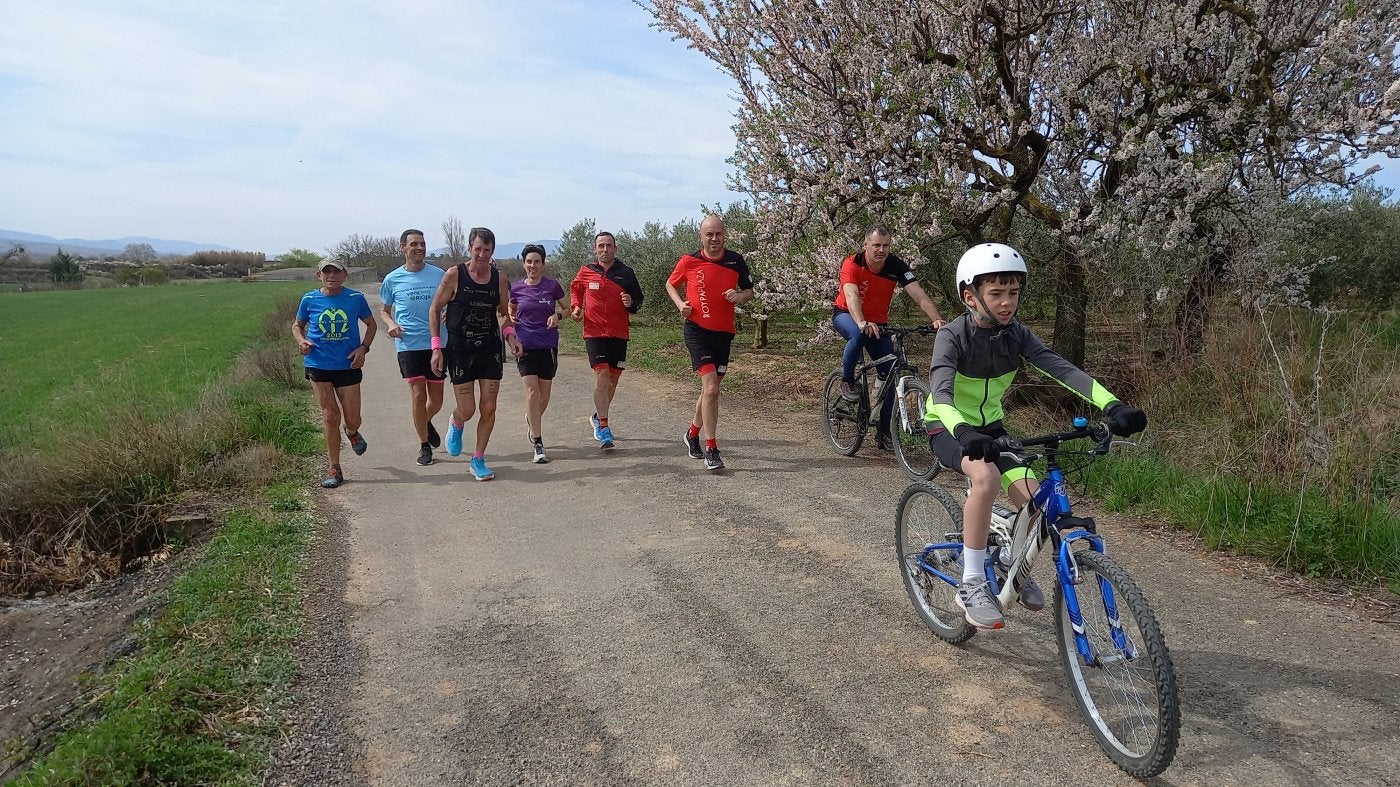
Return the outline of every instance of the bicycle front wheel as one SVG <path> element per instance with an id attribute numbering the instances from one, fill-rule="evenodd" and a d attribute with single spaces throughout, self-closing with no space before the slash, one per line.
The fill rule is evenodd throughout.
<path id="1" fill-rule="evenodd" d="M 925 561 L 946 575 L 961 579 L 962 570 L 961 554 L 962 528 L 962 508 L 945 489 L 922 481 L 910 486 L 903 494 L 898 504 L 895 533 L 897 555 L 906 592 L 923 622 L 940 638 L 953 644 L 965 642 L 975 634 L 975 628 L 967 622 L 964 611 L 956 604 L 957 589 L 920 565 L 919 559 L 929 545 L 956 542 L 958 547 L 931 551 Z"/>
<path id="2" fill-rule="evenodd" d="M 896 414 L 900 422 L 892 426 L 894 451 L 897 462 L 908 476 L 915 481 L 925 481 L 933 478 L 939 468 L 925 424 L 924 409 L 930 395 L 926 386 L 914 376 L 903 378 L 903 394 L 897 403 Z"/>
<path id="3" fill-rule="evenodd" d="M 824 432 L 829 442 L 837 453 L 848 456 L 854 455 L 858 451 L 867 429 L 867 422 L 859 402 L 850 402 L 842 397 L 840 391 L 841 373 L 835 370 L 827 378 L 823 394 L 822 418 Z"/>
<path id="4" fill-rule="evenodd" d="M 1078 651 L 1064 587 L 1057 588 L 1055 603 L 1057 636 L 1062 663 L 1078 704 L 1102 748 L 1119 767 L 1136 778 L 1146 778 L 1159 774 L 1171 764 L 1179 741 L 1180 709 L 1173 663 L 1157 621 L 1143 593 L 1122 566 L 1102 553 L 1087 550 L 1075 553 L 1083 580 L 1074 586 L 1091 657 L 1086 660 Z"/>

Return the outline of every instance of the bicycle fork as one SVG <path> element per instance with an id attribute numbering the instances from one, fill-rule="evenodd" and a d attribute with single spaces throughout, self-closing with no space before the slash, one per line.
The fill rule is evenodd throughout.
<path id="1" fill-rule="evenodd" d="M 1057 563 L 1057 578 L 1065 596 L 1066 610 L 1069 617 L 1078 653 L 1086 666 L 1099 667 L 1121 660 L 1132 661 L 1140 655 L 1136 645 L 1129 641 L 1123 629 L 1112 587 L 1105 577 L 1095 576 L 1110 631 L 1110 638 L 1117 650 L 1116 654 L 1104 654 L 1096 653 L 1086 634 L 1085 626 L 1076 588 L 1082 582 L 1082 575 L 1074 557 L 1073 542 L 1079 540 L 1087 540 L 1093 550 L 1101 553 L 1105 551 L 1101 536 L 1080 531 L 1070 535 L 1061 542 Z"/>

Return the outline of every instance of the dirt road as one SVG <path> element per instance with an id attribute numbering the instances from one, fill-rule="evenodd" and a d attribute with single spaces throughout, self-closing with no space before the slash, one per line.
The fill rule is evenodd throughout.
<path id="1" fill-rule="evenodd" d="M 902 591 L 892 545 L 894 507 L 905 482 L 889 455 L 836 456 L 824 446 L 814 414 L 726 401 L 719 435 L 729 471 L 712 476 L 686 455 L 679 438 L 693 404 L 694 387 L 636 371 L 624 375 L 612 415 L 619 448 L 604 454 L 590 438 L 591 380 L 582 357 L 565 357 L 544 428 L 552 463 L 532 466 L 523 432 L 521 385 L 508 367 L 497 428 L 488 454 L 498 479 L 474 483 L 465 456 L 418 468 L 404 390 L 388 340 L 375 344 L 364 388 L 368 455 L 346 458 L 347 485 L 318 495 L 330 515 L 317 551 L 299 728 L 266 781 L 271 784 L 1068 784 L 1131 784 L 1101 753 L 1075 708 L 1058 665 L 1050 614 L 1012 610 L 1005 632 L 979 635 L 961 649 L 938 641 L 917 620 Z M 1400 627 L 1316 596 L 1294 595 L 1192 545 L 1179 535 L 1100 516 L 1112 550 L 1145 588 L 1159 615 L 1177 666 L 1185 718 L 1179 753 L 1161 783 L 1228 785 L 1400 784 Z M 1036 570 L 1047 589 L 1049 561 Z"/>

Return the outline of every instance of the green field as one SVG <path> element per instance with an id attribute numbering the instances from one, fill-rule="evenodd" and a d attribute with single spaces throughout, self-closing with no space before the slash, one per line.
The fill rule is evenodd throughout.
<path id="1" fill-rule="evenodd" d="M 309 289 L 306 282 L 228 283 L 191 287 L 158 287 L 0 294 L 0 428 L 0 448 L 37 448 L 91 431 L 102 433 L 109 412 L 135 404 L 151 417 L 192 404 L 207 385 L 225 374 L 240 351 L 261 331 L 264 318 L 279 298 L 298 296 Z"/>

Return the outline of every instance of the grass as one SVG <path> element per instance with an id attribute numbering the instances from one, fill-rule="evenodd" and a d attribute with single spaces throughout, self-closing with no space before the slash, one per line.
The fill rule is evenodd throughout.
<path id="1" fill-rule="evenodd" d="M 1395 593 L 1400 594 L 1400 519 L 1382 504 L 1353 501 L 1332 502 L 1314 488 L 1300 492 L 1271 481 L 1250 482 L 1235 475 L 1206 475 L 1181 470 L 1165 458 L 1146 454 L 1118 455 L 1095 464 L 1089 487 L 1108 509 L 1164 517 L 1201 537 L 1208 546 L 1260 558 L 1313 577 L 1368 584 L 1380 579 Z"/>
<path id="2" fill-rule="evenodd" d="M 277 738 L 278 719 L 296 670 L 290 646 L 301 626 L 302 586 L 300 576 L 312 531 L 303 485 L 284 481 L 267 488 L 262 506 L 233 511 L 193 568 L 172 584 L 160 612 L 141 633 L 139 654 L 118 662 L 92 686 L 90 718 L 63 732 L 52 749 L 12 783 L 16 785 L 96 784 L 193 784 L 250 782 L 264 767 Z"/>
<path id="3" fill-rule="evenodd" d="M 306 292 L 307 283 L 250 283 L 232 282 L 193 287 L 157 287 L 0 294 L 0 396 L 0 449 L 48 450 L 73 435 L 106 435 L 113 413 L 136 406 L 147 419 L 159 420 L 163 414 L 190 406 L 213 381 L 220 379 L 257 331 L 275 300 Z"/>
<path id="4" fill-rule="evenodd" d="M 221 383 L 219 412 L 236 423 L 239 443 L 263 450 L 225 456 L 222 461 L 200 465 L 200 480 L 217 485 L 226 480 L 224 495 L 236 494 L 245 501 L 224 516 L 222 525 L 189 569 L 164 592 L 154 617 L 140 626 L 138 654 L 121 660 L 90 680 L 84 705 L 75 712 L 67 728 L 13 785 L 252 783 L 279 739 L 279 717 L 296 671 L 290 647 L 301 626 L 303 598 L 302 572 L 313 528 L 303 478 L 309 458 L 321 452 L 319 428 L 309 419 L 307 394 L 259 378 Z M 262 489 L 254 496 L 227 489 L 236 481 Z M 32 753 L 9 751 L 6 756 L 17 760 Z"/>

